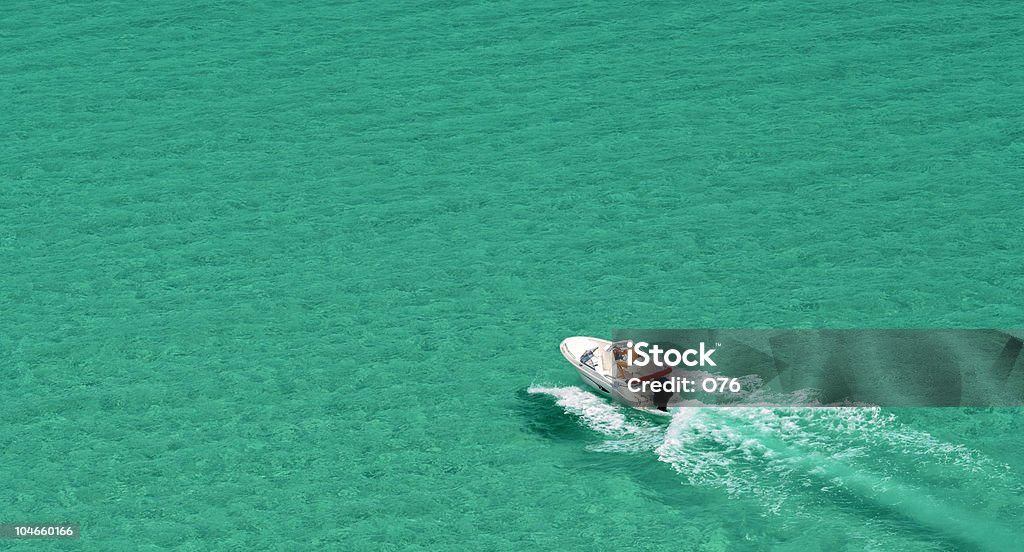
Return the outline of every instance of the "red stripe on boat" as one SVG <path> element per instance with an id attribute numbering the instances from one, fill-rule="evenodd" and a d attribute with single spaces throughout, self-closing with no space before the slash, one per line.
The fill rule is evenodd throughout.
<path id="1" fill-rule="evenodd" d="M 645 376 L 636 378 L 642 381 L 647 381 L 659 378 L 668 375 L 673 371 L 671 367 L 658 372 Z"/>

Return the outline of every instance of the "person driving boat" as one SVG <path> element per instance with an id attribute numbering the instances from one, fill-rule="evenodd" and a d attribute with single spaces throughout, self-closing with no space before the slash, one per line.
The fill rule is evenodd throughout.
<path id="1" fill-rule="evenodd" d="M 632 358 L 636 358 L 636 346 L 630 341 L 623 343 L 617 343 L 612 346 L 612 353 L 616 365 L 618 378 L 625 380 L 636 378 L 640 380 L 653 380 L 663 382 L 667 381 L 666 377 L 673 371 L 670 367 L 655 372 L 640 376 L 641 368 L 631 366 L 630 361 L 632 351 Z M 653 394 L 654 403 L 658 410 L 667 411 L 667 405 L 672 396 L 672 392 L 660 391 Z"/>
<path id="2" fill-rule="evenodd" d="M 629 362 L 629 348 L 625 347 L 613 346 L 612 351 L 618 371 L 617 376 L 622 379 L 626 379 L 626 369 L 630 367 Z"/>

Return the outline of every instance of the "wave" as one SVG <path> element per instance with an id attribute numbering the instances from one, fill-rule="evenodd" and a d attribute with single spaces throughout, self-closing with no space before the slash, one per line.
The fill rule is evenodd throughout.
<path id="1" fill-rule="evenodd" d="M 734 499 L 754 499 L 768 516 L 785 514 L 785 520 L 820 519 L 825 511 L 885 511 L 966 543 L 994 542 L 1013 543 L 1013 534 L 998 521 L 1024 515 L 1019 505 L 1024 488 L 1010 468 L 965 445 L 943 441 L 927 432 L 901 423 L 895 415 L 876 407 L 808 408 L 775 408 L 755 407 L 674 409 L 668 426 L 650 421 L 645 414 L 607 401 L 578 387 L 530 387 L 530 393 L 551 395 L 567 414 L 577 416 L 582 425 L 605 436 L 604 442 L 587 447 L 595 452 L 622 453 L 652 453 L 657 460 L 668 465 L 689 485 L 718 489 Z"/>
<path id="2" fill-rule="evenodd" d="M 663 428 L 641 419 L 631 420 L 627 413 L 631 409 L 612 403 L 578 387 L 550 387 L 535 386 L 528 388 L 528 393 L 548 395 L 556 399 L 556 404 L 564 409 L 566 413 L 578 416 L 582 424 L 591 430 L 607 436 L 624 438 L 613 442 L 627 444 L 654 439 L 652 446 L 637 450 L 651 450 L 660 442 L 663 435 Z"/>

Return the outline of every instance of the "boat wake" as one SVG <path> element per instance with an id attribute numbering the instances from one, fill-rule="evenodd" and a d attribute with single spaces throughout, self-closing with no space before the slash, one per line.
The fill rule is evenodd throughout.
<path id="1" fill-rule="evenodd" d="M 550 395 L 567 414 L 576 416 L 582 425 L 606 437 L 589 450 L 613 453 L 647 453 L 669 466 L 690 485 L 719 489 L 732 498 L 756 500 L 766 516 L 785 514 L 784 521 L 796 523 L 800 518 L 821 518 L 823 510 L 888 511 L 916 524 L 956 535 L 967 543 L 997 540 L 1013 543 L 1013 533 L 995 521 L 1024 515 L 1020 507 L 1024 487 L 1009 467 L 965 446 L 944 441 L 899 421 L 895 415 L 874 407 L 814 408 L 773 408 L 755 407 L 674 409 L 669 425 L 659 424 L 633 409 L 611 403 L 578 387 L 530 387 L 528 393 Z"/>
<path id="2" fill-rule="evenodd" d="M 614 452 L 648 451 L 653 450 L 662 444 L 664 439 L 664 426 L 657 425 L 636 415 L 633 410 L 613 403 L 577 387 L 543 387 L 535 386 L 528 389 L 528 393 L 548 395 L 554 398 L 557 405 L 563 408 L 566 413 L 577 416 L 582 424 L 589 429 L 606 436 L 607 440 L 590 448 L 601 451 Z"/>

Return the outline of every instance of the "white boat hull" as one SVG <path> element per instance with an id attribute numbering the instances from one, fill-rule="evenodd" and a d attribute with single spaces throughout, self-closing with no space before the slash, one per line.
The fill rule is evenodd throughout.
<path id="1" fill-rule="evenodd" d="M 560 346 L 562 354 L 575 368 L 584 382 L 599 393 L 627 405 L 644 411 L 662 415 L 666 414 L 655 408 L 653 397 L 632 392 L 628 388 L 627 381 L 616 377 L 617 367 L 611 353 L 606 350 L 613 342 L 596 338 L 577 336 L 565 339 Z"/>

